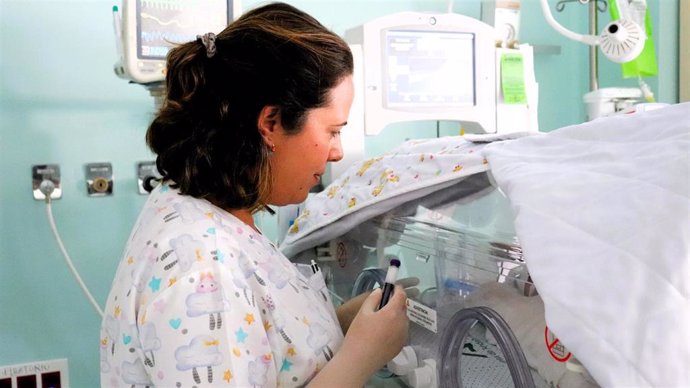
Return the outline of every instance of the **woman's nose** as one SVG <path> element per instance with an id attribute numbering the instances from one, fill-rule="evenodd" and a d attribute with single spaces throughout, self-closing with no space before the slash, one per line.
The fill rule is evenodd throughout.
<path id="1" fill-rule="evenodd" d="M 328 161 L 331 162 L 335 162 L 340 161 L 343 157 L 344 155 L 341 142 L 339 138 L 336 143 L 331 149 L 329 155 Z"/>

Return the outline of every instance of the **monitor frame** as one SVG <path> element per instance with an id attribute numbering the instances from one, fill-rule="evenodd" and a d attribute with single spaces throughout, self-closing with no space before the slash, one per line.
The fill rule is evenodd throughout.
<path id="1" fill-rule="evenodd" d="M 140 14 L 140 4 L 146 0 L 123 0 L 122 5 L 121 33 L 122 45 L 121 61 L 124 73 L 122 77 L 128 79 L 135 83 L 146 84 L 161 82 L 165 81 L 166 67 L 166 58 L 162 58 L 140 57 L 140 37 L 141 33 Z M 241 14 L 241 0 L 204 0 L 205 5 L 212 3 L 224 4 L 226 19 L 225 17 L 225 27 Z M 198 34 L 209 32 L 219 33 L 222 29 L 220 25 L 215 27 L 209 27 L 208 31 L 198 31 Z"/>
<path id="2" fill-rule="evenodd" d="M 365 126 L 364 130 L 367 135 L 377 135 L 386 125 L 398 122 L 421 121 L 452 121 L 476 123 L 487 133 L 496 133 L 496 93 L 495 30 L 492 26 L 470 17 L 453 13 L 439 14 L 412 12 L 402 12 L 381 17 L 349 30 L 345 34 L 346 40 L 353 45 L 361 45 L 363 54 L 363 84 L 355 86 L 356 92 L 362 93 L 364 97 Z M 383 78 L 386 74 L 386 31 L 450 32 L 474 34 L 474 106 L 386 106 L 386 89 Z"/>

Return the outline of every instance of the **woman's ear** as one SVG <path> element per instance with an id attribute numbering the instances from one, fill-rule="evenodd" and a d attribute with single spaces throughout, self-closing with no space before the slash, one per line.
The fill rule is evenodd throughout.
<path id="1" fill-rule="evenodd" d="M 266 143 L 270 148 L 275 142 L 275 137 L 280 134 L 279 130 L 280 126 L 280 112 L 277 106 L 264 106 L 258 116 L 257 126 L 260 133 Z"/>

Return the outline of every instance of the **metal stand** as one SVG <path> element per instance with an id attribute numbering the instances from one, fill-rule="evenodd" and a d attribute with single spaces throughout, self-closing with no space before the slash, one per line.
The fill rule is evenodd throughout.
<path id="1" fill-rule="evenodd" d="M 598 12 L 606 12 L 608 6 L 606 0 L 561 0 L 556 4 L 556 9 L 559 13 L 563 11 L 567 3 L 576 1 L 582 4 L 589 4 L 589 35 L 598 35 Z M 590 91 L 598 90 L 598 55 L 597 46 L 589 46 L 589 69 Z"/>

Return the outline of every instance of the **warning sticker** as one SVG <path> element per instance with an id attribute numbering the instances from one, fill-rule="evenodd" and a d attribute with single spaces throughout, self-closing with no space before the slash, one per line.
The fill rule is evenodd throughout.
<path id="1" fill-rule="evenodd" d="M 410 299 L 407 299 L 407 314 L 410 320 L 411 321 L 434 333 L 437 333 L 437 312 L 433 309 L 425 305 Z"/>
<path id="2" fill-rule="evenodd" d="M 545 344 L 548 351 L 552 358 L 559 362 L 565 362 L 573 355 L 565 347 L 556 336 L 552 333 L 546 326 L 544 332 Z"/>

